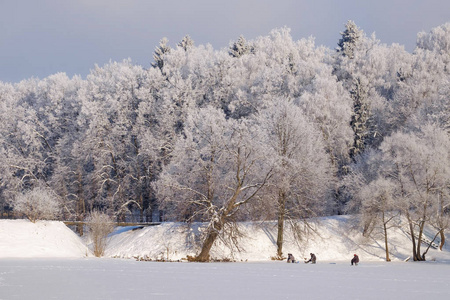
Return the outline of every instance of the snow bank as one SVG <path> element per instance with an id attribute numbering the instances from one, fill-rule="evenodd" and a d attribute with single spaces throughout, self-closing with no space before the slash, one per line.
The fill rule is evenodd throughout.
<path id="1" fill-rule="evenodd" d="M 362 261 L 385 261 L 384 237 L 380 234 L 375 234 L 374 238 L 367 239 L 362 237 L 361 232 L 353 229 L 352 219 L 347 216 L 336 216 L 319 219 L 314 226 L 315 234 L 310 236 L 300 243 L 296 242 L 291 233 L 285 234 L 285 241 L 283 249 L 283 254 L 292 253 L 299 261 L 309 257 L 310 251 L 316 254 L 318 261 L 349 261 L 356 252 Z M 175 223 L 164 223 L 158 226 L 139 228 L 132 227 L 120 229 L 111 235 L 105 254 L 110 257 L 176 260 L 184 259 L 188 255 L 192 256 L 199 253 L 198 238 L 201 230 L 197 224 L 191 228 Z M 237 248 L 231 246 L 217 240 L 211 251 L 211 258 L 222 259 L 230 258 L 237 261 L 267 261 L 276 255 L 276 222 L 256 225 L 251 223 L 241 223 L 240 227 L 243 237 L 239 239 Z M 391 260 L 396 261 L 404 260 L 412 254 L 412 244 L 406 230 L 400 226 L 399 228 L 390 228 L 388 234 Z M 448 248 L 442 251 L 431 249 L 427 255 L 427 260 L 450 260 L 450 254 Z"/>
<path id="2" fill-rule="evenodd" d="M 286 233 L 283 252 L 286 257 L 288 253 L 293 253 L 297 260 L 302 260 L 309 257 L 310 252 L 315 253 L 319 262 L 324 261 L 335 262 L 339 261 L 348 262 L 356 252 L 363 261 L 385 261 L 384 239 L 381 233 L 375 234 L 373 238 L 367 239 L 362 237 L 360 230 L 356 230 L 351 217 L 345 216 L 336 216 L 319 219 L 316 223 L 312 223 L 315 233 L 307 237 L 301 242 L 296 242 L 291 231 Z M 179 260 L 184 259 L 189 255 L 194 256 L 199 253 L 200 249 L 201 224 L 195 224 L 191 228 L 179 223 L 164 223 L 160 225 L 141 228 L 137 227 L 118 227 L 114 233 L 110 236 L 105 254 L 106 257 L 137 258 L 152 260 Z M 0 220 L 0 258 L 17 258 L 46 257 L 51 258 L 82 257 L 91 255 L 83 240 L 61 222 L 47 221 L 41 221 L 34 223 L 24 220 Z M 236 246 L 221 240 L 217 240 L 211 251 L 211 257 L 217 259 L 231 259 L 237 261 L 270 261 L 276 254 L 276 222 L 259 224 L 249 223 L 239 223 L 241 235 Z M 404 224 L 399 223 L 399 227 L 389 229 L 388 233 L 390 256 L 393 261 L 402 261 L 411 256 L 412 244 Z M 450 261 L 450 248 L 448 244 L 443 251 L 431 249 L 426 256 L 427 260 Z M 434 232 L 429 230 L 427 238 L 432 239 Z M 84 238 L 85 243 L 90 241 Z"/>
<path id="3" fill-rule="evenodd" d="M 43 257 L 51 258 L 72 257 L 84 257 L 89 255 L 89 251 L 78 236 L 63 223 L 54 221 L 40 221 L 33 223 L 27 220 L 0 220 L 0 258 L 20 258 Z"/>

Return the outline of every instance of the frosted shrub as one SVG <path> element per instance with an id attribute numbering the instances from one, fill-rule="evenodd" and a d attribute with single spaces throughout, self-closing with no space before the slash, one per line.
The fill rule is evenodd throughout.
<path id="1" fill-rule="evenodd" d="M 34 223 L 38 220 L 47 220 L 54 219 L 58 217 L 61 210 L 60 204 L 58 200 L 57 195 L 52 191 L 46 188 L 37 187 L 31 190 L 30 190 L 18 195 L 13 203 L 14 212 L 16 213 L 25 215 L 30 221 Z"/>
<path id="2" fill-rule="evenodd" d="M 107 241 L 107 237 L 114 229 L 114 224 L 111 218 L 107 214 L 97 211 L 93 211 L 87 219 L 86 221 L 89 231 L 90 238 L 92 239 L 94 256 L 99 257 L 103 256 L 106 248 Z"/>

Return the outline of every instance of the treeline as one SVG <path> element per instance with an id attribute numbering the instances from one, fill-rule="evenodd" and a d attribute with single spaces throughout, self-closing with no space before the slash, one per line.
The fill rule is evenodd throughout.
<path id="1" fill-rule="evenodd" d="M 444 243 L 444 231 L 449 225 L 450 196 L 450 23 L 435 28 L 429 33 L 418 33 L 416 50 L 410 54 L 399 44 L 385 45 L 373 36 L 369 37 L 350 20 L 345 26 L 335 49 L 315 46 L 313 38 L 293 41 L 288 28 L 274 30 L 268 35 L 249 41 L 242 36 L 227 49 L 215 50 L 209 45 L 196 46 L 189 35 L 172 48 L 164 38 L 155 50 L 151 67 L 135 66 L 128 60 L 95 67 L 85 79 L 56 74 L 42 80 L 30 79 L 16 84 L 0 83 L 0 209 L 4 216 L 13 213 L 27 215 L 30 219 L 42 212 L 44 217 L 68 220 L 84 220 L 91 211 L 100 210 L 119 220 L 206 222 L 203 246 L 197 260 L 207 260 L 210 248 L 219 235 L 236 232 L 235 221 L 258 220 L 278 220 L 277 255 L 282 256 L 284 226 L 294 226 L 300 239 L 310 227 L 306 221 L 315 216 L 350 213 L 359 215 L 364 234 L 368 235 L 380 224 L 386 231 L 393 216 L 402 214 L 409 222 L 415 260 L 424 260 L 425 256 L 420 248 L 425 224 L 433 226 Z"/>

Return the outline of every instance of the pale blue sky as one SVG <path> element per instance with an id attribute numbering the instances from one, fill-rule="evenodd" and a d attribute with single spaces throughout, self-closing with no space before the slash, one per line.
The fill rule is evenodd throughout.
<path id="1" fill-rule="evenodd" d="M 408 51 L 413 51 L 418 31 L 427 31 L 446 22 L 450 22 L 450 0 L 381 0 L 375 1 L 353 0 L 228 0 L 224 1 L 204 0 L 0 0 L 0 81 L 15 82 L 32 77 L 44 78 L 58 72 L 65 72 L 70 76 L 77 74 L 85 77 L 96 64 L 103 65 L 110 60 L 117 61 L 129 58 L 136 64 L 149 68 L 154 48 L 162 37 L 167 37 L 173 47 L 186 34 L 191 35 L 197 45 L 210 43 L 217 49 L 226 47 L 241 34 L 249 39 L 268 34 L 271 29 L 284 26 L 290 27 L 294 39 L 312 36 L 316 37 L 316 44 L 334 48 L 347 20 L 351 19 L 369 35 L 375 32 L 378 39 L 387 44 L 396 43 L 404 45 Z"/>

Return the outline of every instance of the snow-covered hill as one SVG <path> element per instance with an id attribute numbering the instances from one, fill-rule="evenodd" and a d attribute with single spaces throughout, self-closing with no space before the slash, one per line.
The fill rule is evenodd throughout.
<path id="1" fill-rule="evenodd" d="M 319 219 L 314 225 L 316 233 L 299 243 L 295 242 L 290 232 L 285 235 L 284 254 L 291 253 L 300 261 L 309 256 L 310 252 L 316 253 L 318 261 L 349 261 L 355 252 L 359 255 L 362 261 L 384 261 L 385 255 L 383 236 L 379 235 L 374 238 L 367 239 L 362 237 L 360 232 L 354 229 L 352 218 L 345 216 L 336 216 Z M 34 223 L 24 220 L 0 220 L 0 258 L 43 257 L 80 257 L 91 256 L 90 252 L 83 242 L 88 240 L 79 237 L 61 222 L 39 221 Z M 137 258 L 156 260 L 180 260 L 199 252 L 199 247 L 197 241 L 199 234 L 199 225 L 188 228 L 178 223 L 164 223 L 160 225 L 142 228 L 128 227 L 120 227 L 110 236 L 105 254 L 106 257 Z M 242 236 L 238 241 L 237 247 L 231 247 L 223 241 L 217 241 L 211 252 L 211 257 L 218 259 L 230 259 L 238 261 L 269 261 L 276 253 L 276 223 L 263 224 L 243 223 L 239 225 Z M 407 233 L 402 227 L 390 228 L 388 233 L 389 239 L 390 256 L 393 261 L 406 260 L 411 254 L 411 242 Z M 450 261 L 450 247 L 447 245 L 442 252 L 431 248 L 427 256 L 427 260 Z M 432 237 L 431 230 L 428 237 Z"/>
<path id="2" fill-rule="evenodd" d="M 316 254 L 318 261 L 350 261 L 354 253 L 358 254 L 362 261 L 380 261 L 385 260 L 384 240 L 382 235 L 378 235 L 375 239 L 367 239 L 362 237 L 361 233 L 353 229 L 351 217 L 345 216 L 336 216 L 319 219 L 315 226 L 316 233 L 304 241 L 299 243 L 295 242 L 290 233 L 286 234 L 283 254 L 292 253 L 299 261 L 309 256 L 310 251 Z M 123 228 L 115 232 L 111 237 L 105 255 L 111 257 L 178 260 L 184 258 L 188 255 L 194 255 L 199 252 L 199 248 L 194 244 L 195 237 L 198 232 L 198 226 L 190 229 L 176 223 L 165 223 L 159 226 L 140 228 Z M 229 258 L 239 261 L 267 261 L 276 254 L 276 222 L 264 224 L 264 226 L 247 223 L 239 224 L 243 236 L 238 242 L 239 249 L 226 246 L 222 241 L 216 242 L 211 251 L 211 257 L 219 259 Z M 412 254 L 412 244 L 406 231 L 402 227 L 390 229 L 388 233 L 389 240 L 390 254 L 392 260 L 404 260 Z M 427 260 L 450 260 L 449 246 L 442 251 L 431 249 L 427 255 Z"/>
<path id="3" fill-rule="evenodd" d="M 33 223 L 27 220 L 0 220 L 0 258 L 17 258 L 52 257 L 84 257 L 90 255 L 90 252 L 79 237 L 70 229 L 61 222 L 51 221 L 40 221 Z"/>

